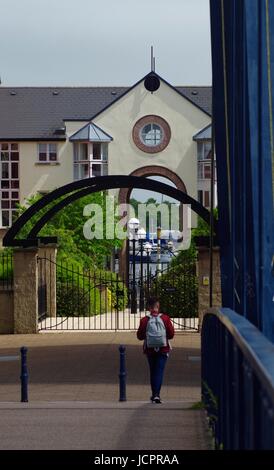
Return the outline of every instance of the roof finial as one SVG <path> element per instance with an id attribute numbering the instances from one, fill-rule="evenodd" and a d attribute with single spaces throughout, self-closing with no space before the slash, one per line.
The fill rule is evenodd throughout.
<path id="1" fill-rule="evenodd" d="M 154 72 L 155 72 L 155 63 L 154 50 L 152 45 L 151 48 L 151 71 Z"/>

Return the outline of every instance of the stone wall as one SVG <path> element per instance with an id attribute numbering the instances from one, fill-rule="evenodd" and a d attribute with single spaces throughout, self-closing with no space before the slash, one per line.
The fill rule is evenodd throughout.
<path id="1" fill-rule="evenodd" d="M 9 289 L 0 287 L 0 334 L 10 334 L 14 332 L 14 312 L 13 293 L 13 289 Z"/>
<path id="2" fill-rule="evenodd" d="M 38 266 L 41 271 L 41 263 L 38 264 L 38 256 L 42 258 L 43 266 L 43 277 L 47 287 L 47 302 L 48 316 L 56 316 L 56 269 L 55 264 L 57 251 L 56 246 L 48 245 L 47 246 L 36 248 L 31 248 L 15 249 L 13 258 L 14 276 L 14 281 L 13 288 L 0 287 L 0 334 L 8 334 L 15 333 L 19 334 L 34 333 L 38 333 Z"/>
<path id="3" fill-rule="evenodd" d="M 209 308 L 210 296 L 210 288 L 209 284 L 210 268 L 210 255 L 208 247 L 198 247 L 198 281 L 199 303 L 199 324 L 201 328 L 204 312 Z M 220 259 L 219 248 L 215 247 L 213 251 L 213 307 L 219 307 L 222 305 L 221 284 Z"/>
<path id="4" fill-rule="evenodd" d="M 18 249 L 14 251 L 14 333 L 24 334 L 33 333 L 37 333 L 38 329 L 38 298 L 37 294 L 38 280 L 37 257 L 37 248 L 26 248 L 24 249 Z"/>

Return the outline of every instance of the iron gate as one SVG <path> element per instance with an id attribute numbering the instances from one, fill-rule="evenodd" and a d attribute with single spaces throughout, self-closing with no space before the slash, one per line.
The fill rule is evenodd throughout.
<path id="1" fill-rule="evenodd" d="M 146 302 L 149 297 L 154 296 L 159 298 L 162 312 L 166 312 L 171 318 L 174 324 L 175 328 L 185 330 L 185 329 L 198 330 L 198 287 L 197 268 L 195 260 L 186 258 L 178 264 L 167 262 L 152 261 L 148 255 L 142 257 L 142 252 L 136 250 L 136 257 L 129 256 L 129 290 L 132 300 L 130 304 L 131 312 L 136 312 L 145 310 Z"/>
<path id="2" fill-rule="evenodd" d="M 140 319 L 144 315 L 147 298 L 152 295 L 160 296 L 162 311 L 168 312 L 174 323 L 175 328 L 179 330 L 189 329 L 198 330 L 197 305 L 197 290 L 195 286 L 196 272 L 186 266 L 179 272 L 175 269 L 162 265 L 160 271 L 155 272 L 152 266 L 142 270 L 142 276 L 137 273 L 133 280 L 130 274 L 127 280 L 112 272 L 86 269 L 82 269 L 67 261 L 57 263 L 49 258 L 38 257 L 39 284 L 38 291 L 39 319 L 39 330 L 125 330 L 137 330 Z M 178 289 L 185 275 L 185 289 Z M 188 291 L 191 286 L 192 291 Z M 182 304 L 178 303 L 178 298 Z"/>

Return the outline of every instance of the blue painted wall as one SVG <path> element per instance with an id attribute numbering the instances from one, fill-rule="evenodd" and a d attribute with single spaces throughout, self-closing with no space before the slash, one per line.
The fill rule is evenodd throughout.
<path id="1" fill-rule="evenodd" d="M 273 265 L 274 247 L 274 70 L 274 0 L 211 0 L 212 53 L 213 69 L 213 112 L 215 125 L 218 184 L 218 200 L 219 208 L 223 306 L 228 307 L 245 316 L 263 331 L 265 335 L 274 342 L 274 269 Z"/>

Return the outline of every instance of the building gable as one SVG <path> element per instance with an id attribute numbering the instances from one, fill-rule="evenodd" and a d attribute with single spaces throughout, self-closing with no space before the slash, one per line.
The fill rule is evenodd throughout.
<path id="1" fill-rule="evenodd" d="M 76 121 L 87 122 L 104 111 L 144 81 L 145 77 L 131 87 L 14 87 L 0 87 L 0 104 L 1 108 L 0 121 L 0 140 L 17 140 L 21 141 L 42 140 L 65 140 L 65 136 L 61 130 L 64 126 L 64 121 Z M 206 114 L 210 116 L 211 108 L 211 87 L 174 87 L 160 77 L 161 81 L 166 84 L 183 97 Z"/>
<path id="2" fill-rule="evenodd" d="M 175 87 L 168 82 L 160 76 L 155 72 L 151 72 L 141 79 L 119 96 L 113 101 L 98 112 L 91 116 L 90 120 L 93 120 L 110 108 L 110 107 L 114 105 L 141 84 L 145 82 L 146 78 L 152 75 L 156 76 L 160 81 L 169 87 L 182 98 L 183 98 L 199 109 L 201 111 L 209 116 L 211 116 L 210 108 L 211 110 L 211 105 L 208 99 L 206 100 L 204 95 L 204 101 L 203 106 L 196 98 L 196 101 L 194 97 L 200 97 L 199 93 L 197 89 L 191 91 L 192 96 L 190 96 L 190 86 L 187 91 L 187 87 Z M 157 89 L 156 93 L 160 91 Z"/>

